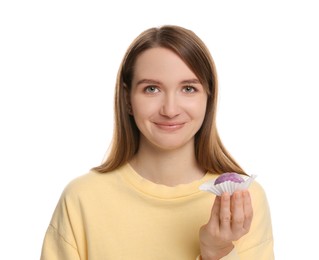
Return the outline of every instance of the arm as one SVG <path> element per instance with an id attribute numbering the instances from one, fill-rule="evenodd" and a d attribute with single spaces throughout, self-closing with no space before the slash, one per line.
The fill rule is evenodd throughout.
<path id="1" fill-rule="evenodd" d="M 53 215 L 49 226 L 46 232 L 42 247 L 41 260 L 79 260 L 81 259 L 78 248 L 79 238 L 74 234 L 76 228 L 77 230 L 79 226 L 78 224 L 79 222 L 77 218 L 78 214 L 78 210 L 76 209 L 74 200 L 67 189 L 65 189 L 58 203 Z"/>
<path id="2" fill-rule="evenodd" d="M 77 249 L 73 245 L 66 241 L 64 237 L 61 236 L 58 232 L 56 228 L 51 225 L 50 225 L 47 230 L 44 241 L 42 249 L 41 258 L 39 259 L 44 260 L 59 260 L 63 259 L 68 260 L 75 260 L 80 259 Z"/>

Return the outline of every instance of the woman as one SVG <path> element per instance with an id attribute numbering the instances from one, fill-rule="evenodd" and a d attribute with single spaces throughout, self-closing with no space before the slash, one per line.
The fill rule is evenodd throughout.
<path id="1" fill-rule="evenodd" d="M 87 259 L 91 260 L 112 259 L 152 259 L 169 260 L 222 259 L 269 260 L 273 259 L 273 243 L 271 221 L 266 197 L 262 188 L 257 182 L 253 183 L 248 190 L 235 192 L 232 196 L 226 193 L 219 197 L 199 190 L 200 185 L 224 172 L 235 172 L 246 174 L 229 154 L 222 144 L 216 128 L 217 78 L 214 63 L 208 50 L 203 43 L 192 31 L 176 26 L 165 26 L 146 30 L 137 37 L 128 49 L 120 67 L 116 84 L 115 103 L 115 121 L 113 141 L 109 154 L 104 163 L 70 183 L 63 193 L 55 211 L 45 237 L 41 259 Z"/>

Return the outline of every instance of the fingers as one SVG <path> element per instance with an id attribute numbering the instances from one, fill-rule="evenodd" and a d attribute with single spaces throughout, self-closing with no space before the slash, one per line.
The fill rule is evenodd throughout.
<path id="1" fill-rule="evenodd" d="M 211 215 L 209 222 L 207 223 L 207 227 L 210 231 L 211 235 L 219 237 L 223 241 L 234 241 L 238 239 L 249 231 L 252 220 L 253 215 L 253 211 L 250 196 L 248 191 L 237 191 L 231 196 L 227 193 L 223 193 L 222 196 L 218 196 L 216 197 L 212 208 Z"/>
<path id="2" fill-rule="evenodd" d="M 233 243 L 232 242 L 231 219 L 230 204 L 230 195 L 226 193 L 221 196 L 216 196 L 212 209 L 211 213 L 211 217 L 206 225 L 202 227 L 201 232 L 202 230 L 202 238 L 205 239 L 210 240 L 211 248 L 223 248 Z"/>
<path id="3" fill-rule="evenodd" d="M 244 200 L 243 205 L 245 217 L 245 220 L 243 226 L 247 233 L 249 231 L 253 217 L 253 211 L 250 194 L 248 191 L 243 191 L 243 198 Z"/>
<path id="4" fill-rule="evenodd" d="M 242 232 L 245 219 L 245 215 L 244 210 L 242 191 L 238 191 L 233 194 L 231 203 L 232 219 L 232 231 L 235 236 L 236 237 L 240 236 L 241 232 Z"/>
<path id="5" fill-rule="evenodd" d="M 212 208 L 211 215 L 209 222 L 210 225 L 215 227 L 219 227 L 220 210 L 221 204 L 221 197 L 216 195 L 214 203 Z M 219 228 L 218 229 L 219 231 Z"/>
<path id="6" fill-rule="evenodd" d="M 221 197 L 220 214 L 219 218 L 220 222 L 220 227 L 221 233 L 225 234 L 226 235 L 230 233 L 231 233 L 231 222 L 232 218 L 231 207 L 231 198 L 229 194 L 228 193 L 224 193 Z"/>
<path id="7" fill-rule="evenodd" d="M 232 219 L 232 231 L 235 238 L 239 238 L 248 232 L 251 224 L 253 212 L 249 193 L 248 191 L 238 191 L 233 194 L 231 203 Z"/>

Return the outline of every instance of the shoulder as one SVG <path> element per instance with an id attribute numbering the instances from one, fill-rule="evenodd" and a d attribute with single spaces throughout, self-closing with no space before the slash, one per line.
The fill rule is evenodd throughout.
<path id="1" fill-rule="evenodd" d="M 254 211 L 254 213 L 255 219 L 258 215 L 264 222 L 266 218 L 270 220 L 270 210 L 268 201 L 266 193 L 263 187 L 259 182 L 255 180 L 250 186 L 249 189 L 250 194 Z"/>
<path id="2" fill-rule="evenodd" d="M 62 197 L 67 198 L 77 198 L 89 196 L 93 194 L 98 194 L 102 192 L 105 192 L 111 189 L 118 182 L 119 176 L 117 172 L 119 170 L 115 170 L 111 172 L 105 173 L 100 173 L 96 171 L 92 170 L 72 180 L 67 184 L 62 193 Z"/>
<path id="3" fill-rule="evenodd" d="M 252 200 L 266 200 L 266 195 L 265 191 L 263 187 L 258 181 L 254 180 L 251 184 L 249 188 L 250 193 L 252 198 Z"/>
<path id="4" fill-rule="evenodd" d="M 119 194 L 118 187 L 124 186 L 118 169 L 111 172 L 105 173 L 101 173 L 94 171 L 90 171 L 70 181 L 63 190 L 50 222 L 52 226 L 66 241 L 72 241 L 72 235 L 76 226 L 78 232 L 85 232 L 79 231 L 82 227 L 84 219 L 91 217 L 94 219 L 100 212 L 102 207 L 111 209 L 112 203 L 117 200 L 112 199 L 117 198 Z"/>

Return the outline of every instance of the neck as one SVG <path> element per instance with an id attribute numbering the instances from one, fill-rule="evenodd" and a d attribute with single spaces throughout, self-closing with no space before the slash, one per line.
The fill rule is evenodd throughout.
<path id="1" fill-rule="evenodd" d="M 190 141 L 190 143 L 181 148 L 173 150 L 163 150 L 150 146 L 141 144 L 138 152 L 130 162 L 131 165 L 139 175 L 155 183 L 162 184 L 168 186 L 177 186 L 175 185 L 190 183 L 203 177 L 205 173 L 199 166 L 196 161 L 194 150 L 194 143 Z"/>

